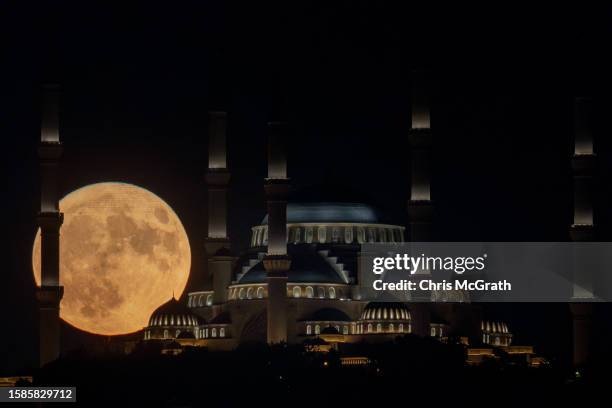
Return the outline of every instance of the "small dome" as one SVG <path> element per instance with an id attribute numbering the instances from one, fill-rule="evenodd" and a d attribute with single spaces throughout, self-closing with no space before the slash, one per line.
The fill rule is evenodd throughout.
<path id="1" fill-rule="evenodd" d="M 198 317 L 192 314 L 190 310 L 184 304 L 179 302 L 174 298 L 173 298 L 159 307 L 153 312 L 149 321 L 149 327 L 154 326 L 179 327 L 191 327 L 196 326 L 200 323 Z"/>
<path id="2" fill-rule="evenodd" d="M 356 223 L 375 224 L 380 223 L 379 217 L 377 211 L 372 207 L 368 205 L 359 203 L 334 203 L 323 202 L 319 203 L 287 203 L 287 223 Z M 267 225 L 268 219 L 267 214 L 262 221 L 262 225 Z"/>
<path id="3" fill-rule="evenodd" d="M 409 309 L 404 303 L 396 302 L 370 302 L 363 311 L 361 316 L 361 320 L 391 320 L 395 321 L 410 320 L 411 316 Z"/>

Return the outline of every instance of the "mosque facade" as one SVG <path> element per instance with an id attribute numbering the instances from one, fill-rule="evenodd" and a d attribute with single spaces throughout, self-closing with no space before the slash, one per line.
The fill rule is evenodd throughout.
<path id="1" fill-rule="evenodd" d="M 383 221 L 378 211 L 367 203 L 345 202 L 295 202 L 288 199 L 289 182 L 285 152 L 289 132 L 283 122 L 268 123 L 268 176 L 264 181 L 268 210 L 259 224 L 251 227 L 249 248 L 238 256 L 232 252 L 227 230 L 227 193 L 231 172 L 227 165 L 226 141 L 227 117 L 225 112 L 209 112 L 209 153 L 206 177 L 208 189 L 208 227 L 205 245 L 209 272 L 212 278 L 210 287 L 190 291 L 183 302 L 172 299 L 155 311 L 143 331 L 143 340 L 175 342 L 206 347 L 212 350 L 230 350 L 243 343 L 258 342 L 300 344 L 316 340 L 334 343 L 383 342 L 408 334 L 433 337 L 441 341 L 458 341 L 470 345 L 511 348 L 513 335 L 505 322 L 485 320 L 480 306 L 470 304 L 463 296 L 444 302 L 389 302 L 367 297 L 372 271 L 363 270 L 360 262 L 362 243 L 399 243 L 431 240 L 430 160 L 431 136 L 428 101 L 421 87 L 416 87 L 413 97 L 412 126 L 408 136 L 411 142 L 412 179 L 405 182 L 411 186 L 408 207 L 410 222 L 408 227 Z"/>
<path id="2" fill-rule="evenodd" d="M 322 342 L 332 346 L 342 343 L 385 342 L 406 334 L 433 338 L 443 342 L 460 342 L 468 347 L 468 360 L 477 361 L 492 354 L 497 347 L 510 354 L 533 355 L 532 347 L 513 345 L 514 334 L 506 323 L 487 315 L 483 305 L 470 303 L 468 298 L 458 293 L 440 300 L 433 291 L 427 302 L 409 300 L 391 302 L 366 296 L 372 272 L 362 269 L 362 245 L 366 243 L 434 242 L 432 227 L 433 204 L 431 200 L 431 146 L 432 134 L 425 81 L 416 80 L 413 87 L 411 127 L 407 135 L 411 145 L 410 155 L 411 171 L 405 182 L 409 189 L 407 208 L 409 222 L 406 226 L 388 222 L 369 203 L 324 201 L 320 202 L 290 201 L 285 149 L 288 139 L 287 125 L 281 122 L 268 122 L 268 175 L 263 181 L 267 207 L 260 223 L 251 227 L 249 248 L 238 255 L 233 252 L 227 226 L 228 215 L 227 198 L 231 175 L 228 167 L 226 138 L 227 116 L 225 112 L 213 111 L 208 114 L 209 132 L 208 166 L 205 176 L 208 193 L 208 224 L 204 245 L 211 284 L 190 290 L 182 301 L 173 298 L 154 311 L 142 333 L 142 341 L 172 344 L 175 351 L 186 345 L 218 350 L 230 350 L 249 342 L 300 344 Z M 37 291 L 40 313 L 40 338 L 41 366 L 60 356 L 59 307 L 64 288 L 59 283 L 59 234 L 64 215 L 59 211 L 57 187 L 57 165 L 62 152 L 57 125 L 59 89 L 48 86 L 43 99 L 42 137 L 39 152 L 41 167 L 41 207 L 38 219 L 43 244 L 41 254 L 41 285 Z M 573 241 L 593 240 L 593 209 L 589 194 L 594 153 L 585 115 L 589 101 L 577 100 L 577 135 L 574 159 L 575 187 L 575 221 L 570 230 Z M 578 300 L 571 307 L 574 326 L 575 365 L 583 364 L 587 357 L 591 308 Z"/>

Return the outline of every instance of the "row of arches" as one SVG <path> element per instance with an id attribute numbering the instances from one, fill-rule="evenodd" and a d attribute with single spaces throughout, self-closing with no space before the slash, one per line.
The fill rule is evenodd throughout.
<path id="1" fill-rule="evenodd" d="M 412 333 L 412 327 L 411 323 L 406 324 L 402 323 L 397 324 L 391 323 L 386 325 L 382 323 L 368 323 L 366 324 L 360 323 L 356 325 L 356 334 L 388 333 Z"/>
<path id="2" fill-rule="evenodd" d="M 182 332 L 182 330 L 178 329 L 177 328 L 174 332 L 170 329 L 164 329 L 162 333 L 162 339 L 174 339 L 179 338 L 179 336 Z M 146 340 L 150 340 L 154 338 L 153 336 L 153 332 L 150 330 L 146 330 L 144 333 L 144 339 Z M 196 328 L 194 331 L 197 337 L 197 334 L 198 330 Z"/>
<path id="3" fill-rule="evenodd" d="M 317 286 L 316 289 L 316 297 L 322 299 L 326 298 L 330 299 L 334 299 L 338 298 L 343 299 L 345 294 L 341 288 L 336 289 L 335 287 L 331 286 L 327 288 L 323 286 Z M 312 286 L 293 286 L 291 290 L 291 296 L 295 298 L 315 298 L 315 288 Z"/>
<path id="4" fill-rule="evenodd" d="M 327 327 L 334 327 L 338 332 L 345 335 L 352 334 L 362 334 L 385 333 L 412 333 L 412 326 L 410 323 L 406 324 L 402 323 L 397 324 L 391 323 L 387 324 L 379 323 L 354 323 L 349 326 L 348 324 L 338 324 L 308 323 L 306 326 L 306 335 L 317 335 L 321 334 L 321 330 Z"/>
<path id="5" fill-rule="evenodd" d="M 343 289 L 330 286 L 304 286 L 294 285 L 296 286 L 289 287 L 287 295 L 296 298 L 306 298 L 335 299 L 337 298 L 344 299 L 345 294 Z M 265 288 L 262 286 L 243 286 L 230 288 L 229 298 L 233 300 L 256 299 L 263 299 L 266 295 Z"/>
<path id="6" fill-rule="evenodd" d="M 506 334 L 502 335 L 491 334 L 483 333 L 483 338 L 482 340 L 484 344 L 486 344 L 498 346 L 510 346 L 512 341 L 511 335 Z"/>
<path id="7" fill-rule="evenodd" d="M 263 299 L 265 296 L 265 290 L 263 286 L 246 286 L 248 287 L 242 286 L 244 287 L 235 287 L 230 289 L 229 298 L 232 299 L 241 299 L 239 300 L 248 299 Z"/>
<path id="8" fill-rule="evenodd" d="M 188 307 L 192 308 L 194 307 L 198 307 L 211 306 L 213 303 L 213 295 L 214 294 L 210 293 L 209 294 L 205 294 L 195 295 L 190 296 L 188 300 Z"/>
<path id="9" fill-rule="evenodd" d="M 345 243 L 349 244 L 355 242 L 361 244 L 366 243 L 383 242 L 387 243 L 404 242 L 403 227 L 390 227 L 372 226 L 368 227 L 360 226 L 345 226 L 321 225 L 319 226 L 288 226 L 287 233 L 287 242 L 296 244 L 301 243 Z M 267 246 L 268 236 L 268 226 L 261 226 L 253 228 L 251 243 L 251 247 Z"/>
<path id="10" fill-rule="evenodd" d="M 211 327 L 213 328 L 203 328 L 196 331 L 196 338 L 206 339 L 207 338 L 225 338 L 226 336 L 226 331 L 225 327 L 221 327 L 217 328 L 215 327 Z"/>

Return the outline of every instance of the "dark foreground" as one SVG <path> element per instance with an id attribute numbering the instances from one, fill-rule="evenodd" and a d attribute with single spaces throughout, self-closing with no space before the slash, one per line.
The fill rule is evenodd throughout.
<path id="1" fill-rule="evenodd" d="M 138 406 L 199 406 L 224 407 L 249 406 L 387 406 L 423 403 L 429 406 L 530 406 L 558 402 L 564 405 L 574 402 L 583 405 L 603 399 L 608 376 L 604 368 L 592 367 L 576 378 L 571 371 L 552 365 L 540 368 L 530 368 L 523 364 L 503 358 L 474 367 L 464 365 L 464 348 L 410 337 L 378 346 L 354 345 L 342 348 L 342 355 L 366 356 L 373 362 L 368 366 L 348 367 L 340 365 L 339 352 L 321 353 L 308 352 L 302 347 L 269 347 L 259 344 L 244 346 L 234 352 L 209 352 L 203 349 L 187 348 L 177 356 L 161 355 L 156 347 L 141 345 L 129 356 L 107 353 L 93 355 L 83 352 L 75 352 L 41 370 L 35 376 L 33 385 L 54 385 L 77 386 L 78 405 L 134 404 Z"/>

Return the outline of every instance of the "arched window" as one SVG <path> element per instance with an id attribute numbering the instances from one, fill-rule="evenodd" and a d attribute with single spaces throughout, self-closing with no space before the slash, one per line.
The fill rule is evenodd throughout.
<path id="1" fill-rule="evenodd" d="M 244 299 L 245 293 L 244 294 L 244 289 L 242 286 L 239 290 L 239 294 L 238 295 L 239 299 Z"/>
<path id="2" fill-rule="evenodd" d="M 336 294 L 335 289 L 334 287 L 330 287 L 329 290 L 329 297 L 330 299 L 334 299 L 336 298 Z"/>
<path id="3" fill-rule="evenodd" d="M 318 229 L 317 233 L 318 237 L 318 242 L 323 243 L 327 242 L 326 241 L 326 227 L 324 226 L 319 226 Z"/>
<path id="4" fill-rule="evenodd" d="M 435 337 L 436 333 L 436 331 L 435 327 L 431 327 L 430 331 L 430 335 L 433 337 Z"/>
<path id="5" fill-rule="evenodd" d="M 199 295 L 198 298 L 198 306 L 201 307 L 204 305 L 203 302 L 203 295 Z"/>
<path id="6" fill-rule="evenodd" d="M 205 337 L 206 338 L 210 337 L 209 336 L 209 331 L 207 327 L 204 331 Z"/>
<path id="7" fill-rule="evenodd" d="M 206 299 L 206 304 L 207 306 L 211 306 L 213 302 L 213 295 L 211 294 L 209 294 Z"/>
<path id="8" fill-rule="evenodd" d="M 398 326 L 398 330 L 401 334 L 403 331 L 403 324 L 400 323 Z"/>
<path id="9" fill-rule="evenodd" d="M 262 287 L 258 287 L 257 292 L 257 298 L 262 299 L 264 294 L 264 288 Z"/>
<path id="10" fill-rule="evenodd" d="M 320 334 L 320 327 L 319 325 L 315 325 L 315 334 L 318 334 L 316 335 Z"/>
<path id="11" fill-rule="evenodd" d="M 392 229 L 387 229 L 387 241 L 390 242 L 395 242 L 393 231 Z"/>
<path id="12" fill-rule="evenodd" d="M 221 327 L 219 331 L 219 336 L 221 337 L 225 337 L 225 328 Z"/>
<path id="13" fill-rule="evenodd" d="M 318 287 L 318 290 L 317 288 L 319 298 L 325 298 L 325 288 L 323 287 Z"/>
<path id="14" fill-rule="evenodd" d="M 167 329 L 165 329 L 164 332 L 164 339 L 167 339 L 169 337 L 169 333 Z"/>
<path id="15" fill-rule="evenodd" d="M 306 243 L 312 243 L 313 239 L 313 227 L 306 227 L 305 232 L 305 239 Z"/>
<path id="16" fill-rule="evenodd" d="M 307 286 L 306 289 L 306 297 L 308 298 L 312 298 L 314 296 L 314 292 L 312 287 L 311 286 Z"/>
<path id="17" fill-rule="evenodd" d="M 376 230 L 373 228 L 368 228 L 368 242 L 372 243 L 375 242 L 376 242 Z"/>
<path id="18" fill-rule="evenodd" d="M 297 286 L 294 286 L 293 289 L 293 297 L 296 298 L 300 298 L 301 296 L 301 287 Z"/>
<path id="19" fill-rule="evenodd" d="M 349 330 L 348 331 L 348 326 L 346 325 L 344 326 L 343 327 L 343 334 L 346 335 L 348 334 Z"/>
<path id="20" fill-rule="evenodd" d="M 385 230 L 383 228 L 379 228 L 378 234 L 379 238 L 379 242 L 384 242 L 386 241 Z"/>
<path id="21" fill-rule="evenodd" d="M 311 335 L 312 333 L 312 329 L 311 325 L 307 325 L 306 328 L 306 333 L 307 335 Z"/>
<path id="22" fill-rule="evenodd" d="M 211 337 L 215 338 L 217 335 L 217 333 L 216 328 L 212 328 L 211 331 Z"/>
<path id="23" fill-rule="evenodd" d="M 357 230 L 357 240 L 359 244 L 361 244 L 365 242 L 365 231 L 363 227 L 358 227 Z"/>
<path id="24" fill-rule="evenodd" d="M 412 333 L 412 326 L 410 322 L 408 325 L 408 333 Z"/>
<path id="25" fill-rule="evenodd" d="M 382 324 L 378 323 L 376 328 L 377 332 L 378 333 L 382 332 Z"/>
<path id="26" fill-rule="evenodd" d="M 392 334 L 394 331 L 394 325 L 395 324 L 391 323 L 389 325 L 389 330 Z"/>
<path id="27" fill-rule="evenodd" d="M 353 239 L 353 228 L 351 227 L 345 227 L 344 231 L 344 235 L 345 243 L 349 244 L 352 243 Z"/>
<path id="28" fill-rule="evenodd" d="M 253 289 L 254 288 L 250 287 L 247 289 L 247 293 L 246 295 L 247 299 L 252 299 L 252 295 Z"/>
<path id="29" fill-rule="evenodd" d="M 296 243 L 300 243 L 302 238 L 301 237 L 301 228 L 297 227 L 296 229 L 295 227 L 294 238 L 294 242 Z"/>
<path id="30" fill-rule="evenodd" d="M 340 333 L 340 326 L 339 325 L 335 325 L 335 328 L 338 333 Z"/>
<path id="31" fill-rule="evenodd" d="M 371 323 L 370 322 L 367 326 L 367 332 L 370 333 L 372 332 L 373 327 Z"/>
<path id="32" fill-rule="evenodd" d="M 262 244 L 265 245 L 267 245 L 268 241 L 268 228 L 266 227 L 264 227 L 263 232 L 263 240 Z"/>
<path id="33" fill-rule="evenodd" d="M 333 227 L 332 230 L 332 242 L 336 243 L 340 241 L 340 228 L 338 227 Z"/>
<path id="34" fill-rule="evenodd" d="M 176 330 L 175 334 L 175 338 L 178 338 L 180 334 L 180 330 Z"/>
<path id="35" fill-rule="evenodd" d="M 193 297 L 190 296 L 188 299 L 188 307 L 192 307 Z"/>
<path id="36" fill-rule="evenodd" d="M 500 344 L 500 339 L 501 338 L 497 337 L 495 339 L 495 345 L 499 346 Z"/>

